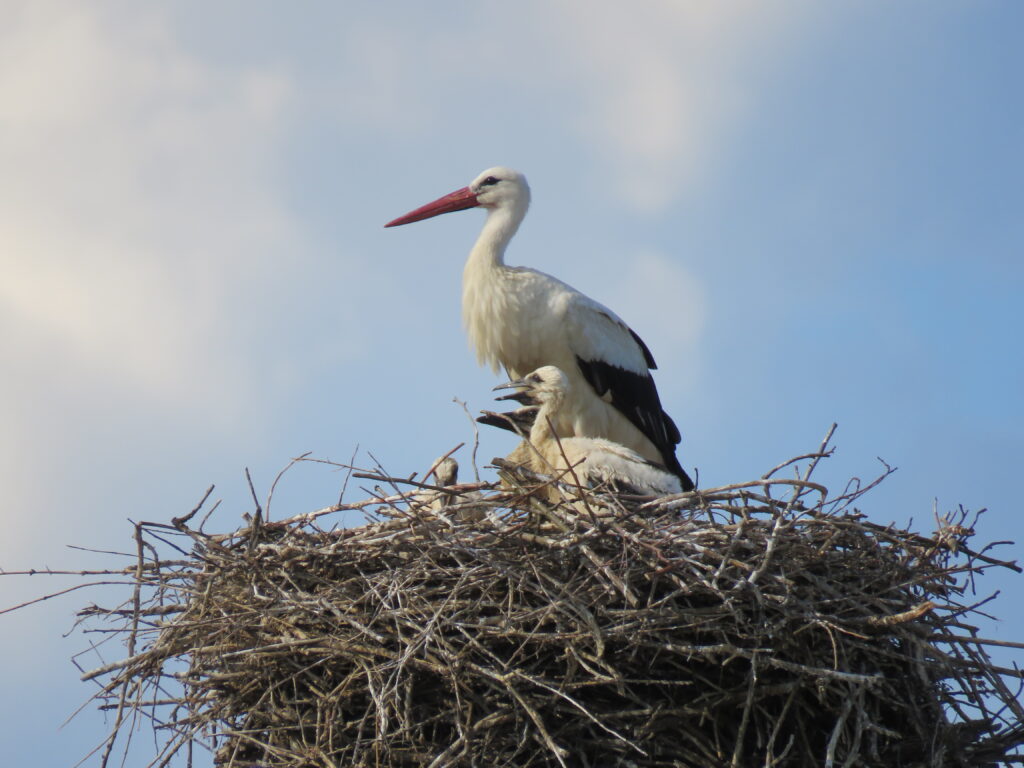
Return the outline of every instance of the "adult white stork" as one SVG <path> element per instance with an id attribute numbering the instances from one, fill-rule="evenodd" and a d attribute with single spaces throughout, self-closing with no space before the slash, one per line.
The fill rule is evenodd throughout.
<path id="1" fill-rule="evenodd" d="M 558 421 L 559 413 L 566 403 L 571 402 L 572 386 L 566 374 L 555 366 L 543 366 L 522 379 L 508 382 L 495 389 L 514 388 L 517 392 L 507 397 L 538 405 L 539 410 L 529 434 L 529 442 L 532 447 L 529 469 L 546 474 L 556 474 L 566 481 L 573 480 L 569 470 L 586 486 L 609 485 L 619 491 L 650 495 L 665 495 L 682 491 L 681 479 L 667 471 L 664 466 L 651 462 L 632 449 L 606 439 L 583 437 L 558 437 L 551 425 Z"/>
<path id="2" fill-rule="evenodd" d="M 468 208 L 483 207 L 488 213 L 484 227 L 469 255 L 463 271 L 463 319 L 480 363 L 491 366 L 496 373 L 501 365 L 516 380 L 545 365 L 557 366 L 567 375 L 572 393 L 559 410 L 555 427 L 560 436 L 603 437 L 634 450 L 665 467 L 679 478 L 684 491 L 695 487 L 674 454 L 681 435 L 671 418 L 664 412 L 650 370 L 657 367 L 646 344 L 614 312 L 550 275 L 524 267 L 507 267 L 503 253 L 527 212 L 531 196 L 525 177 L 516 170 L 496 166 L 483 172 L 469 184 L 386 224 L 393 227 Z"/>

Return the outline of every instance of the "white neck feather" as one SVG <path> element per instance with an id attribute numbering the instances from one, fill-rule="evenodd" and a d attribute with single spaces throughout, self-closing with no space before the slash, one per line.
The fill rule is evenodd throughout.
<path id="1" fill-rule="evenodd" d="M 504 253 L 508 244 L 518 229 L 525 215 L 525 207 L 521 210 L 516 210 L 511 206 L 499 206 L 488 209 L 484 225 L 467 261 L 466 268 L 477 267 L 497 267 L 504 266 Z"/>
<path id="2" fill-rule="evenodd" d="M 530 440 L 536 446 L 544 445 L 548 441 L 553 441 L 556 435 L 551 425 L 557 423 L 558 412 L 564 399 L 564 394 L 560 392 L 546 394 L 547 398 L 543 403 L 537 413 L 530 434 Z"/>
<path id="3" fill-rule="evenodd" d="M 516 232 L 525 214 L 525 205 L 521 211 L 508 206 L 490 208 L 483 228 L 464 266 L 462 308 L 464 325 L 467 329 L 471 344 L 475 348 L 479 362 L 484 365 L 490 365 L 496 372 L 499 368 L 502 340 L 496 335 L 501 328 L 500 315 L 503 311 L 502 274 L 507 271 L 504 262 L 504 252 L 509 242 Z"/>

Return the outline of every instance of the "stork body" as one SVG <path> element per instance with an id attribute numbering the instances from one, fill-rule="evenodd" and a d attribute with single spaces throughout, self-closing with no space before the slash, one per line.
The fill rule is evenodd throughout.
<path id="1" fill-rule="evenodd" d="M 660 465 L 650 461 L 636 451 L 607 439 L 582 437 L 559 437 L 554 426 L 559 420 L 559 412 L 572 398 L 572 384 L 564 372 L 553 366 L 543 366 L 519 380 L 508 382 L 502 388 L 517 388 L 519 395 L 540 406 L 528 438 L 532 449 L 529 468 L 538 472 L 560 476 L 564 480 L 571 480 L 573 474 L 586 486 L 606 485 L 621 491 L 649 495 L 666 495 L 683 491 L 680 479 Z"/>
<path id="2" fill-rule="evenodd" d="M 531 268 L 506 266 L 504 251 L 524 218 L 531 198 L 525 178 L 514 170 L 498 167 L 483 172 L 469 185 L 390 222 L 387 226 L 406 224 L 451 211 L 480 206 L 486 208 L 489 215 L 464 267 L 462 309 L 464 322 L 480 363 L 498 371 L 501 366 L 516 380 L 545 365 L 556 366 L 567 376 L 572 396 L 566 398 L 554 416 L 557 435 L 605 438 L 667 467 L 688 491 L 695 487 L 674 454 L 681 435 L 671 418 L 664 412 L 650 370 L 657 367 L 646 345 L 615 313 L 556 278 Z"/>

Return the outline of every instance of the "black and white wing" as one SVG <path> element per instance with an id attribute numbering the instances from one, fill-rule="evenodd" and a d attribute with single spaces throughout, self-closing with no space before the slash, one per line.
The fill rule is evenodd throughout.
<path id="1" fill-rule="evenodd" d="M 676 458 L 675 448 L 682 438 L 672 418 L 663 410 L 654 380 L 650 372 L 656 365 L 652 354 L 640 337 L 612 312 L 602 305 L 574 291 L 564 314 L 577 364 L 582 375 L 600 397 L 620 411 L 657 448 L 668 471 L 679 477 L 684 492 L 696 487 Z"/>

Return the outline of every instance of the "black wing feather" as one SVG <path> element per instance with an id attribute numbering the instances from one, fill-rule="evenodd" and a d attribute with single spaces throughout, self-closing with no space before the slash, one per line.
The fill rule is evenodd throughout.
<path id="1" fill-rule="evenodd" d="M 657 370 L 657 365 L 652 354 L 642 338 L 631 329 L 627 327 L 627 329 L 640 348 L 644 356 L 647 367 L 651 370 Z"/>
<path id="2" fill-rule="evenodd" d="M 694 490 L 694 483 L 679 463 L 675 453 L 675 446 L 680 442 L 681 436 L 677 426 L 662 408 L 654 381 L 650 374 L 639 374 L 603 361 L 588 361 L 576 355 L 577 364 L 583 376 L 591 385 L 599 397 L 604 397 L 610 392 L 610 403 L 623 413 L 659 450 L 667 470 L 679 478 L 684 491 Z M 653 368 L 653 358 L 646 346 L 634 332 L 629 331 L 641 347 L 649 366 Z"/>

